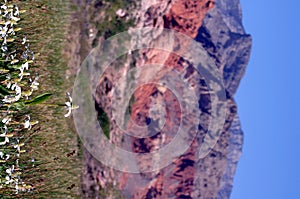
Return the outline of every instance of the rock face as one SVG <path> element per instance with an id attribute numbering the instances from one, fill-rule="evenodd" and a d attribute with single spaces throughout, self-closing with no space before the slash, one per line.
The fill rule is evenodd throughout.
<path id="1" fill-rule="evenodd" d="M 198 34 L 195 39 L 203 44 L 204 47 L 215 60 L 218 67 L 223 71 L 224 83 L 228 92 L 232 96 L 236 91 L 240 81 L 245 71 L 250 54 L 252 40 L 250 35 L 246 34 L 242 25 L 242 18 L 240 5 L 238 0 L 217 0 L 216 3 L 215 8 L 210 11 L 204 19 L 202 27 L 198 30 Z"/>
<path id="2" fill-rule="evenodd" d="M 235 170 L 242 151 L 243 135 L 233 96 L 245 71 L 251 48 L 251 36 L 245 33 L 243 28 L 240 5 L 238 0 L 178 0 L 174 1 L 158 0 L 148 1 L 135 2 L 135 7 L 117 8 L 118 12 L 122 9 L 122 16 L 109 16 L 108 20 L 120 22 L 134 19 L 133 27 L 156 27 L 154 38 L 165 43 L 162 33 L 164 28 L 175 30 L 192 38 L 202 45 L 222 75 L 226 92 L 227 113 L 222 132 L 217 142 L 208 154 L 203 158 L 197 158 L 197 152 L 202 144 L 208 128 L 211 106 L 210 93 L 204 78 L 195 71 L 188 61 L 173 53 L 155 49 L 145 49 L 134 52 L 117 60 L 113 67 L 106 71 L 98 82 L 94 96 L 96 109 L 99 114 L 106 114 L 109 119 L 109 138 L 112 143 L 135 153 L 146 153 L 153 152 L 159 148 L 170 143 L 175 135 L 171 133 L 177 130 L 180 124 L 182 116 L 181 105 L 172 91 L 161 87 L 155 83 L 166 76 L 171 71 L 176 71 L 185 75 L 186 81 L 193 85 L 194 92 L 200 97 L 198 102 L 201 113 L 200 118 L 202 122 L 199 126 L 195 138 L 188 149 L 168 166 L 152 172 L 134 174 L 119 171 L 106 167 L 92 156 L 89 152 L 85 150 L 84 170 L 82 176 L 82 193 L 84 198 L 134 198 L 138 199 L 165 198 L 225 199 L 230 197 Z M 73 23 L 80 31 L 73 31 L 76 35 L 70 38 L 71 47 L 73 41 L 76 47 L 70 48 L 71 65 L 80 62 L 95 43 L 102 44 L 99 36 L 103 35 L 94 19 L 103 20 L 106 14 L 100 7 L 114 7 L 105 1 L 79 1 L 75 3 L 81 8 L 76 14 L 82 23 L 77 20 Z M 141 126 L 152 124 L 148 127 L 146 133 L 150 137 L 140 138 L 125 135 L 124 131 L 119 129 L 112 113 L 112 96 L 115 88 L 120 84 L 125 86 L 119 86 L 120 105 L 126 93 L 126 78 L 132 68 L 136 68 L 137 73 L 131 76 L 136 82 L 142 82 L 146 79 L 154 83 L 144 85 L 135 90 L 129 109 L 131 119 L 126 125 L 126 131 L 132 131 L 135 123 Z M 136 159 L 137 165 L 142 169 L 149 166 L 149 161 L 137 155 Z M 149 68 L 149 64 L 161 63 L 165 66 L 157 69 Z M 190 45 L 182 41 L 177 41 L 178 49 Z M 151 130 L 163 126 L 159 133 L 153 135 Z M 154 76 L 150 76 L 149 71 L 157 70 Z M 74 68 L 70 68 L 68 77 Z M 166 110 L 163 112 L 156 111 L 162 109 Z M 126 1 L 129 5 L 133 1 Z M 162 123 L 160 118 L 166 119 Z M 180 88 L 180 84 L 174 86 Z M 189 133 L 194 134 L 193 129 Z M 154 42 L 149 39 L 148 43 Z M 164 45 L 169 45 L 167 41 Z"/>

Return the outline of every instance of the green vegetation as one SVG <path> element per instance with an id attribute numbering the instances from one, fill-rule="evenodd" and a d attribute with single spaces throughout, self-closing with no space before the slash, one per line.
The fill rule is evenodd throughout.
<path id="1" fill-rule="evenodd" d="M 129 20 L 125 22 L 121 19 L 117 17 L 113 17 L 109 20 L 108 16 L 107 16 L 104 21 L 106 22 L 102 23 L 97 23 L 97 28 L 99 32 L 98 34 L 99 34 L 105 38 L 106 39 L 118 33 L 126 31 L 131 26 L 133 26 L 133 20 Z"/>
<path id="2" fill-rule="evenodd" d="M 16 4 L 20 10 L 20 17 L 14 15 L 17 24 L 14 24 L 16 35 L 7 38 L 8 49 L 16 49 L 15 53 L 9 54 L 9 62 L 5 60 L 0 61 L 1 99 L 1 112 L 9 110 L 9 114 L 1 118 L 1 132 L 2 136 L 0 140 L 3 144 L 0 148 L 0 192 L 1 198 L 79 198 L 79 187 L 81 159 L 76 135 L 71 124 L 64 118 L 65 108 L 63 103 L 66 99 L 65 92 L 71 88 L 71 82 L 66 81 L 65 74 L 67 63 L 62 52 L 66 42 L 66 34 L 69 22 L 70 10 L 69 1 L 55 0 L 51 1 L 45 0 L 29 0 L 8 2 L 7 5 Z M 27 49 L 27 58 L 20 58 Z M 15 6 L 6 9 L 14 9 L 13 12 L 17 12 Z M 0 22 L 2 28 L 4 24 L 2 17 Z M 49 93 L 53 94 L 49 100 L 44 101 L 50 97 Z M 30 108 L 26 105 L 35 105 Z M 38 87 L 39 91 L 33 93 Z M 22 76 L 22 81 L 17 80 Z M 7 74 L 10 74 L 9 81 Z"/>
<path id="3" fill-rule="evenodd" d="M 100 107 L 95 108 L 97 109 L 98 116 L 97 118 L 100 125 L 102 129 L 105 136 L 109 139 L 110 139 L 110 121 L 107 115 L 104 110 Z"/>
<path id="4" fill-rule="evenodd" d="M 132 15 L 130 11 L 134 9 L 136 5 L 136 2 L 132 0 L 115 0 L 111 1 L 101 0 L 97 0 L 92 3 L 96 8 L 91 10 L 91 20 L 95 25 L 96 28 L 98 32 L 97 33 L 96 40 L 94 41 L 94 45 L 97 45 L 97 41 L 99 37 L 104 37 L 104 39 L 106 39 L 118 33 L 123 32 L 128 30 L 128 28 L 134 25 L 135 20 Z M 117 11 L 121 9 L 125 14 L 124 18 L 117 15 Z M 99 13 L 104 13 L 102 14 L 100 19 L 99 17 Z"/>

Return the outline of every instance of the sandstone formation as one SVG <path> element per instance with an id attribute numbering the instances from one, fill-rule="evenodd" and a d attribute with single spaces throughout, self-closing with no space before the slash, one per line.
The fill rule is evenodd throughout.
<path id="1" fill-rule="evenodd" d="M 152 172 L 134 174 L 123 172 L 107 167 L 93 157 L 89 152 L 85 150 L 84 170 L 82 174 L 82 194 L 84 198 L 129 198 L 144 199 L 158 198 L 162 199 L 169 198 L 224 199 L 229 198 L 233 183 L 234 174 L 242 149 L 243 136 L 235 102 L 233 98 L 246 67 L 249 58 L 251 47 L 251 36 L 245 33 L 243 28 L 240 5 L 238 0 L 159 0 L 135 2 L 128 0 L 120 0 L 118 5 L 127 5 L 116 10 L 106 1 L 97 0 L 74 2 L 80 9 L 74 15 L 73 32 L 70 36 L 70 49 L 67 55 L 71 57 L 69 65 L 77 67 L 70 67 L 66 75 L 71 76 L 78 68 L 79 64 L 94 45 L 101 45 L 103 39 L 114 32 L 113 28 L 103 32 L 99 24 L 106 20 L 119 26 L 121 22 L 127 24 L 133 19 L 134 23 L 129 26 L 141 28 L 148 27 L 155 27 L 156 31 L 152 35 L 153 40 L 145 41 L 150 45 L 155 42 L 165 43 L 166 46 L 170 45 L 164 38 L 162 33 L 164 28 L 175 30 L 192 38 L 203 46 L 218 69 L 223 78 L 226 94 L 227 105 L 225 123 L 221 134 L 217 142 L 208 154 L 203 158 L 197 159 L 197 152 L 202 144 L 207 132 L 211 108 L 210 92 L 205 82 L 205 78 L 194 69 L 189 61 L 184 59 L 177 54 L 156 49 L 145 49 L 138 51 L 134 51 L 118 59 L 109 70 L 107 70 L 98 81 L 94 95 L 95 107 L 99 114 L 105 114 L 109 119 L 109 140 L 117 146 L 136 153 L 148 153 L 168 144 L 175 138 L 173 133 L 179 127 L 183 113 L 181 109 L 181 105 L 172 91 L 155 84 L 172 70 L 183 74 L 187 82 L 193 85 L 194 92 L 200 97 L 198 103 L 202 114 L 198 116 L 202 122 L 197 131 L 191 130 L 191 134 L 196 133 L 195 138 L 187 151 L 166 167 Z M 120 104 L 125 103 L 126 89 L 129 75 L 134 81 L 142 83 L 148 80 L 152 82 L 136 89 L 129 107 L 130 119 L 125 125 L 126 131 L 134 131 L 134 123 L 143 126 L 149 125 L 146 132 L 150 137 L 140 138 L 126 135 L 125 131 L 118 128 L 115 117 L 112 113 L 112 97 L 116 87 L 118 88 Z M 149 160 L 141 158 L 137 155 L 137 165 L 142 169 L 149 166 Z M 182 48 L 188 47 L 189 43 L 179 39 L 171 44 Z M 164 66 L 149 68 L 149 65 L 158 63 Z M 156 128 L 164 126 L 157 134 L 153 134 Z M 106 17 L 109 9 L 113 9 L 114 13 Z M 136 73 L 130 74 L 131 68 L 135 68 Z M 144 39 L 150 33 L 144 31 Z M 164 123 L 159 121 L 161 117 L 165 119 Z M 164 112 L 154 112 L 163 108 Z M 176 88 L 181 89 L 181 85 L 177 84 Z M 155 69 L 155 76 L 151 75 Z M 160 105 L 158 109 L 151 109 Z"/>

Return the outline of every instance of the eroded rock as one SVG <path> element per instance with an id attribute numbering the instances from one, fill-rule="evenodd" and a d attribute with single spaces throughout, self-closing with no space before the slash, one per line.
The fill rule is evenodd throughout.
<path id="1" fill-rule="evenodd" d="M 112 67 L 104 73 L 98 82 L 94 96 L 96 107 L 100 107 L 109 117 L 110 141 L 117 146 L 136 153 L 146 153 L 153 152 L 170 143 L 174 138 L 174 133 L 179 127 L 183 113 L 174 93 L 160 85 L 155 83 L 162 79 L 172 71 L 181 73 L 194 91 L 200 97 L 198 102 L 201 113 L 200 117 L 201 123 L 197 129 L 191 129 L 189 133 L 196 137 L 186 152 L 168 166 L 152 172 L 135 174 L 118 171 L 107 167 L 95 159 L 89 152 L 85 150 L 84 170 L 82 176 L 83 198 L 162 198 L 193 198 L 202 199 L 219 198 L 225 199 L 230 197 L 234 173 L 242 150 L 243 135 L 237 113 L 237 108 L 233 98 L 234 94 L 243 75 L 248 61 L 251 47 L 251 36 L 245 33 L 241 20 L 241 10 L 238 0 L 183 0 L 171 1 L 159 0 L 151 1 L 143 0 L 136 3 L 135 11 L 129 12 L 124 7 L 117 8 L 116 12 L 108 17 L 108 21 L 130 20 L 134 18 L 134 24 L 130 27 L 135 28 L 155 27 L 157 31 L 151 32 L 144 31 L 141 36 L 146 39 L 142 40 L 150 46 L 156 42 L 163 43 L 171 50 L 176 46 L 183 49 L 190 45 L 186 40 L 178 40 L 173 43 L 168 42 L 162 33 L 164 28 L 175 30 L 192 38 L 201 43 L 215 64 L 223 78 L 227 96 L 227 114 L 223 130 L 217 142 L 209 153 L 203 158 L 197 158 L 197 152 L 204 140 L 210 119 L 211 107 L 210 92 L 205 82 L 205 78 L 194 69 L 191 63 L 174 53 L 155 49 L 145 49 L 130 53 L 114 63 Z M 94 22 L 104 20 L 107 13 L 100 8 L 109 5 L 106 1 L 80 1 L 82 22 L 78 27 L 82 32 L 75 31 L 76 35 L 90 34 L 88 30 L 92 29 L 93 37 L 73 37 L 69 40 L 75 44 L 77 48 L 71 48 L 70 53 L 72 58 L 70 63 L 75 64 L 83 60 L 87 53 L 96 43 L 101 45 L 102 39 L 96 37 L 101 35 Z M 145 126 L 149 125 L 146 132 L 142 132 L 146 138 L 138 138 L 131 136 L 127 136 L 125 131 L 119 129 L 112 113 L 112 96 L 117 86 L 120 104 L 125 104 L 126 86 L 129 76 L 138 83 L 151 81 L 153 84 L 146 84 L 135 90 L 130 106 L 130 119 L 124 125 L 127 131 L 134 131 L 134 124 Z M 136 154 L 136 164 L 142 171 L 148 167 L 153 160 L 146 159 Z M 175 86 L 177 90 L 182 90 L 182 86 L 179 82 Z M 131 68 L 135 68 L 136 73 L 129 75 Z M 151 40 L 147 40 L 147 34 L 151 34 Z M 151 64 L 161 65 L 150 68 Z M 157 155 L 156 160 L 162 158 Z M 153 133 L 160 129 L 159 133 Z M 129 32 L 134 32 L 133 28 Z"/>

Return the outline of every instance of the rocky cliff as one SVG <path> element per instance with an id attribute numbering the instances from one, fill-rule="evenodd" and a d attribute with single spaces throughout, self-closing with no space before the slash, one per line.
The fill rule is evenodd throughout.
<path id="1" fill-rule="evenodd" d="M 205 81 L 205 77 L 196 70 L 189 61 L 175 53 L 150 48 L 134 51 L 120 57 L 103 74 L 96 82 L 94 94 L 95 106 L 104 133 L 114 145 L 136 153 L 136 165 L 142 171 L 138 173 L 123 172 L 109 167 L 95 159 L 92 154 L 85 150 L 84 169 L 82 175 L 82 194 L 84 198 L 187 198 L 220 199 L 229 198 L 232 187 L 235 170 L 242 151 L 243 136 L 235 102 L 233 98 L 246 67 L 249 58 L 251 47 L 251 36 L 245 33 L 242 24 L 241 8 L 238 0 L 186 0 L 168 1 L 164 0 L 142 1 L 120 0 L 112 2 L 96 0 L 73 2 L 80 8 L 74 14 L 74 18 L 70 33 L 70 45 L 66 50 L 66 55 L 70 57 L 69 69 L 66 73 L 67 77 L 71 77 L 92 48 L 103 44 L 103 40 L 121 31 L 131 31 L 137 28 L 154 27 L 155 31 L 151 33 L 154 39 L 150 40 L 145 39 L 148 45 L 157 42 L 167 46 L 171 45 L 163 35 L 163 29 L 171 29 L 192 38 L 203 46 L 211 61 L 222 77 L 226 94 L 226 116 L 224 124 L 216 142 L 205 157 L 198 158 L 199 147 L 204 144 L 210 121 L 212 103 L 210 90 Z M 187 150 L 165 167 L 148 172 L 141 172 L 145 169 L 151 166 L 151 161 L 138 155 L 140 153 L 151 153 L 171 143 L 175 136 L 173 132 L 180 127 L 184 114 L 182 110 L 182 105 L 173 91 L 156 83 L 165 78 L 172 71 L 184 74 L 184 80 L 193 85 L 192 90 L 199 98 L 197 104 L 201 113 L 199 117 L 201 121 L 197 129 L 192 129 L 188 132 L 194 138 Z M 117 87 L 119 104 L 126 104 L 128 75 L 131 81 L 139 83 L 143 86 L 136 88 L 131 96 L 127 110 L 130 116 L 124 125 L 126 130 L 120 129 L 113 114 L 113 97 Z M 126 132 L 135 132 L 136 124 L 140 126 L 146 126 L 143 138 L 126 134 Z M 184 49 L 191 44 L 188 40 L 179 39 L 171 44 L 178 49 Z M 178 82 L 173 89 L 181 89 L 182 85 Z M 141 33 L 144 39 L 150 33 L 146 31 Z M 158 63 L 163 66 L 156 68 L 151 66 Z M 159 160 L 164 157 L 155 157 Z M 135 73 L 131 74 L 133 68 Z"/>

